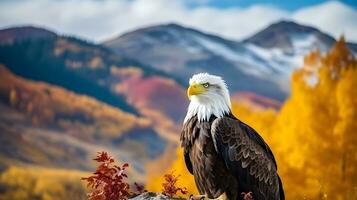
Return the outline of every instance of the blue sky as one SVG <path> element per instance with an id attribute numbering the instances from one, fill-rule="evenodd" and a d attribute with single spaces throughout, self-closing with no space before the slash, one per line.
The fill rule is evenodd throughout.
<path id="1" fill-rule="evenodd" d="M 223 8 L 240 7 L 245 8 L 256 4 L 267 5 L 273 6 L 282 9 L 292 11 L 308 6 L 320 4 L 325 2 L 327 1 L 321 0 L 286 0 L 288 1 L 280 0 L 204 0 L 200 1 L 194 0 L 190 0 L 189 2 L 190 6 L 195 7 L 203 6 L 201 5 L 203 4 L 219 8 Z M 355 8 L 357 7 L 357 1 L 355 0 L 344 0 L 340 2 L 342 2 Z"/>
<path id="2" fill-rule="evenodd" d="M 97 42 L 101 42 L 112 38 L 129 31 L 144 27 L 161 24 L 176 23 L 237 41 L 242 40 L 261 30 L 271 24 L 283 20 L 290 20 L 305 25 L 312 26 L 336 38 L 344 34 L 347 40 L 357 42 L 357 0 L 340 1 L 336 0 L 331 1 L 311 0 L 282 1 L 272 0 L 268 1 L 256 0 L 145 0 L 23 0 L 16 1 L 6 0 L 0 0 L 0 28 L 29 25 L 48 28 L 61 34 L 72 35 Z"/>

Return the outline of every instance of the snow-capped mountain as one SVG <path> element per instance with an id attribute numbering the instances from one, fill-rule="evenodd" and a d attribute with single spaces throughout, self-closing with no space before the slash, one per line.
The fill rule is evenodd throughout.
<path id="1" fill-rule="evenodd" d="M 187 83 L 191 75 L 198 72 L 208 72 L 223 76 L 233 91 L 253 91 L 264 96 L 280 99 L 284 98 L 285 94 L 276 82 L 261 76 L 265 74 L 275 74 L 274 69 L 266 67 L 265 62 L 254 54 L 241 43 L 221 38 L 216 36 L 203 33 L 193 29 L 187 28 L 174 24 L 165 25 L 152 27 L 142 29 L 123 35 L 116 39 L 106 42 L 105 45 L 113 49 L 118 54 L 133 58 L 141 62 L 149 64 L 155 68 L 164 71 L 178 79 L 183 83 Z"/>
<path id="2" fill-rule="evenodd" d="M 127 33 L 103 44 L 111 48 L 118 54 L 132 58 L 151 65 L 155 68 L 165 72 L 186 83 L 188 79 L 193 73 L 202 72 L 207 72 L 224 76 L 232 91 L 250 91 L 265 96 L 281 100 L 285 98 L 289 90 L 287 82 L 293 70 L 302 65 L 304 56 L 309 52 L 315 49 L 319 49 L 324 52 L 334 43 L 335 39 L 328 35 L 321 32 L 315 28 L 297 24 L 293 22 L 282 21 L 271 25 L 249 38 L 243 41 L 233 41 L 209 34 L 190 28 L 183 27 L 176 24 L 160 25 L 141 29 Z M 354 44 L 349 45 L 354 48 Z"/>
<path id="3" fill-rule="evenodd" d="M 310 52 L 317 49 L 323 52 L 327 51 L 335 42 L 334 38 L 322 32 L 315 28 L 298 24 L 290 21 L 282 21 L 277 23 L 272 24 L 266 28 L 247 39 L 243 41 L 245 47 L 251 50 L 255 54 L 266 61 L 267 64 L 274 66 L 278 69 L 278 71 L 289 77 L 293 70 L 303 65 L 303 57 Z M 348 44 L 352 50 L 357 46 L 354 44 Z"/>

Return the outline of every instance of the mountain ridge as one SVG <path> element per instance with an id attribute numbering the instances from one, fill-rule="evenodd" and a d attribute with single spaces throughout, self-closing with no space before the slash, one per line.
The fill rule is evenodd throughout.
<path id="1" fill-rule="evenodd" d="M 16 41 L 21 41 L 29 39 L 51 38 L 58 36 L 57 35 L 56 33 L 48 29 L 40 27 L 29 25 L 31 26 L 23 26 L 11 27 L 0 30 L 0 44 L 10 44 Z"/>
<path id="2" fill-rule="evenodd" d="M 225 39 L 215 35 L 200 32 L 191 28 L 187 28 L 176 24 L 167 24 L 146 28 L 140 29 L 134 32 L 125 34 L 114 40 L 104 43 L 107 47 L 111 48 L 120 55 L 138 59 L 142 62 L 148 63 L 157 69 L 164 71 L 174 77 L 176 77 L 182 81 L 187 81 L 193 73 L 200 71 L 206 71 L 226 77 L 233 90 L 237 89 L 244 90 L 249 90 L 250 85 L 245 81 L 235 85 L 232 81 L 237 79 L 230 74 L 236 74 L 244 79 L 246 79 L 244 74 L 250 73 L 254 73 L 255 69 L 248 67 L 245 63 L 240 61 L 246 59 L 241 56 L 234 53 L 238 51 L 245 55 L 246 48 L 234 41 Z M 269 95 L 266 90 L 274 91 L 273 96 L 277 98 L 283 96 L 282 92 L 279 92 L 278 86 L 268 88 L 276 83 L 250 76 L 249 80 L 257 83 L 256 89 L 265 95 Z M 229 66 L 220 71 L 217 66 L 216 68 L 209 63 L 215 63 L 216 66 L 223 65 Z M 120 48 L 114 48 L 118 44 Z"/>
<path id="3" fill-rule="evenodd" d="M 291 43 L 288 39 L 289 34 L 297 34 L 295 33 L 304 34 L 315 34 L 322 40 L 331 45 L 335 42 L 335 39 L 331 36 L 311 26 L 303 25 L 296 23 L 297 22 L 283 20 L 275 23 L 271 24 L 265 28 L 253 35 L 248 38 L 243 40 L 243 42 L 248 43 L 253 43 L 253 44 L 267 48 L 278 47 L 280 43 L 285 44 L 282 48 L 287 47 L 291 47 Z M 277 43 L 278 45 L 273 45 Z"/>
<path id="4" fill-rule="evenodd" d="M 190 27 L 178 24 L 179 23 L 163 23 L 165 24 L 160 24 L 156 25 L 148 26 L 136 29 L 135 30 L 126 32 L 115 37 L 111 39 L 109 39 L 103 42 L 102 44 L 110 43 L 110 42 L 120 38 L 120 37 L 124 37 L 133 34 L 140 33 L 148 31 L 155 29 L 164 29 L 168 28 L 179 29 L 183 29 L 187 31 L 198 33 L 202 34 L 206 36 L 215 38 L 218 40 L 226 41 L 228 43 L 235 42 L 239 42 L 237 41 L 225 38 L 215 34 L 202 31 L 199 30 L 192 27 Z"/>
<path id="5" fill-rule="evenodd" d="M 119 55 L 139 60 L 140 62 L 148 63 L 153 67 L 158 70 L 164 71 L 182 82 L 187 81 L 193 73 L 202 72 L 207 72 L 219 75 L 224 77 L 233 92 L 253 92 L 263 96 L 276 99 L 280 101 L 285 99 L 289 92 L 288 83 L 290 74 L 297 68 L 303 65 L 303 57 L 312 50 L 319 49 L 323 52 L 329 48 L 334 42 L 334 38 L 322 32 L 315 28 L 288 21 L 281 21 L 271 25 L 247 39 L 240 41 L 229 40 L 213 34 L 205 33 L 195 29 L 172 23 L 147 27 L 128 32 L 108 41 L 102 44 L 111 49 Z M 354 44 L 351 44 L 351 49 L 356 49 Z"/>

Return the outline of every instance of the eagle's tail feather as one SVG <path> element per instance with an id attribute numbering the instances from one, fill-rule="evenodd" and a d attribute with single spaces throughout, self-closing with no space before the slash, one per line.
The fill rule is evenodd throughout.
<path id="1" fill-rule="evenodd" d="M 285 200 L 285 196 L 283 187 L 282 182 L 279 176 L 278 175 L 279 185 L 279 190 L 280 196 L 280 200 Z"/>

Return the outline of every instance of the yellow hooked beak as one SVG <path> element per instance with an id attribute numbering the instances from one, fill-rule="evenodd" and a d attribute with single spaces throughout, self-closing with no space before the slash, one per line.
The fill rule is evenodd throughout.
<path id="1" fill-rule="evenodd" d="M 206 92 L 206 89 L 202 86 L 204 85 L 198 84 L 192 84 L 194 85 L 190 85 L 187 90 L 187 94 L 188 98 L 189 98 L 194 95 L 202 94 L 202 93 Z"/>

